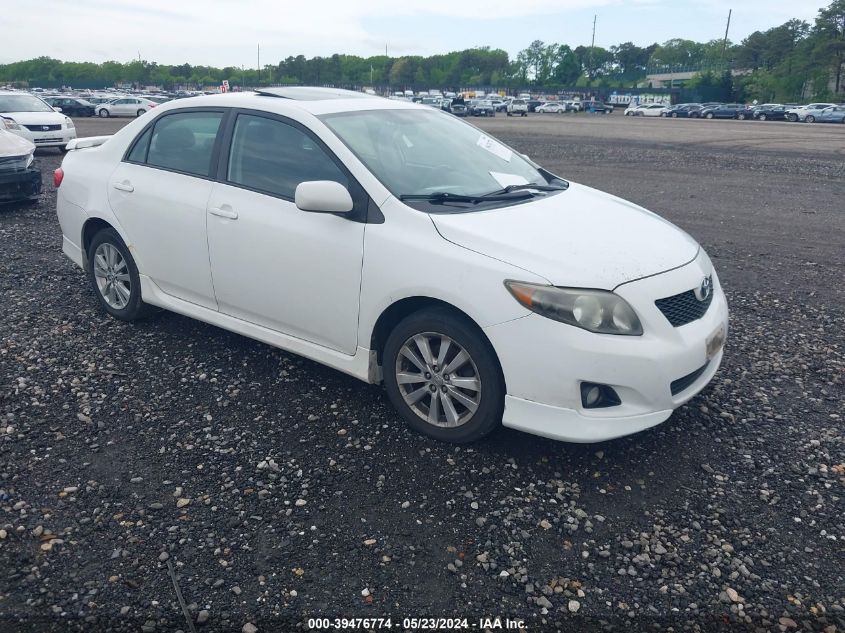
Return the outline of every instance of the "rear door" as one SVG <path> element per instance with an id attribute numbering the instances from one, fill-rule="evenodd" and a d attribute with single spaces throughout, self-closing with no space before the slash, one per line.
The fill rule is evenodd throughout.
<path id="1" fill-rule="evenodd" d="M 294 205 L 295 186 L 304 181 L 333 180 L 350 189 L 359 217 L 366 218 L 368 197 L 332 153 L 308 129 L 288 119 L 260 112 L 240 111 L 227 132 L 218 178 L 208 203 L 208 243 L 215 293 L 220 312 L 351 355 L 356 352 L 359 299 L 365 223 L 339 215 L 303 212 Z"/>
<path id="2" fill-rule="evenodd" d="M 224 109 L 189 109 L 172 111 L 156 119 L 141 132 L 109 180 L 109 202 L 124 232 L 142 275 L 146 275 L 163 291 L 172 296 L 211 309 L 217 308 L 211 281 L 206 234 L 206 208 L 212 188 L 211 174 L 215 172 L 219 150 L 219 133 L 225 113 Z"/>

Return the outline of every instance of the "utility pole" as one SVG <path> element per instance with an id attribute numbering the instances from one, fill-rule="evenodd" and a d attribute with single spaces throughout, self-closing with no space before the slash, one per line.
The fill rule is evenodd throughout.
<path id="1" fill-rule="evenodd" d="M 588 61 L 588 78 L 592 81 L 592 74 L 593 52 L 595 40 L 595 36 L 597 15 L 594 15 L 594 19 L 593 23 L 591 44 L 589 52 Z"/>
<path id="2" fill-rule="evenodd" d="M 260 86 L 260 73 L 261 69 L 260 60 L 260 44 L 258 44 L 257 47 L 257 81 L 259 88 Z"/>
<path id="3" fill-rule="evenodd" d="M 724 67 L 728 36 L 730 24 L 731 19 L 732 9 L 729 9 L 729 13 L 728 15 L 725 34 L 723 42 L 722 57 L 721 62 Z"/>

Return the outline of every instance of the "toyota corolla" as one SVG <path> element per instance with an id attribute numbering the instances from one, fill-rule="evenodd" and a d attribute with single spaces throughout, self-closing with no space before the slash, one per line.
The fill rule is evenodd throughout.
<path id="1" fill-rule="evenodd" d="M 140 319 L 154 306 L 195 318 L 312 359 L 371 383 L 384 383 L 388 397 L 410 426 L 436 439 L 455 442 L 473 441 L 503 425 L 551 438 L 577 442 L 603 441 L 655 426 L 708 385 L 720 365 L 728 324 L 728 307 L 712 262 L 692 237 L 651 212 L 613 196 L 564 180 L 470 124 L 429 107 L 331 89 L 288 88 L 195 98 L 167 103 L 138 118 L 113 136 L 74 140 L 55 179 L 64 253 L 83 268 L 102 308 L 116 319 Z"/>

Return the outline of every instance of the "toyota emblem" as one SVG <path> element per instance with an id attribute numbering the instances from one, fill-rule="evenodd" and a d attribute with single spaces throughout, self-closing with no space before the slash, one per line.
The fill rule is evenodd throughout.
<path id="1" fill-rule="evenodd" d="M 50 127 L 46 125 L 44 125 L 43 127 L 42 125 L 42 130 L 45 131 L 49 131 Z"/>
<path id="2" fill-rule="evenodd" d="M 702 302 L 707 300 L 710 296 L 712 292 L 712 276 L 707 276 L 702 279 L 699 287 L 694 291 L 696 297 L 698 301 Z"/>

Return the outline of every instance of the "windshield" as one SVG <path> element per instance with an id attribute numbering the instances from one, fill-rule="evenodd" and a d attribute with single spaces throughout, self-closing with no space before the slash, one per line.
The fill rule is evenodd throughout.
<path id="1" fill-rule="evenodd" d="M 478 129 L 449 114 L 434 111 L 413 109 L 382 109 L 322 115 L 321 119 L 395 196 L 401 197 L 445 192 L 462 196 L 478 196 L 501 190 L 511 185 L 548 184 L 542 174 L 521 156 Z"/>
<path id="2" fill-rule="evenodd" d="M 7 95 L 0 95 L 0 112 L 53 112 L 52 108 L 42 100 L 36 97 L 28 95 Z"/>

